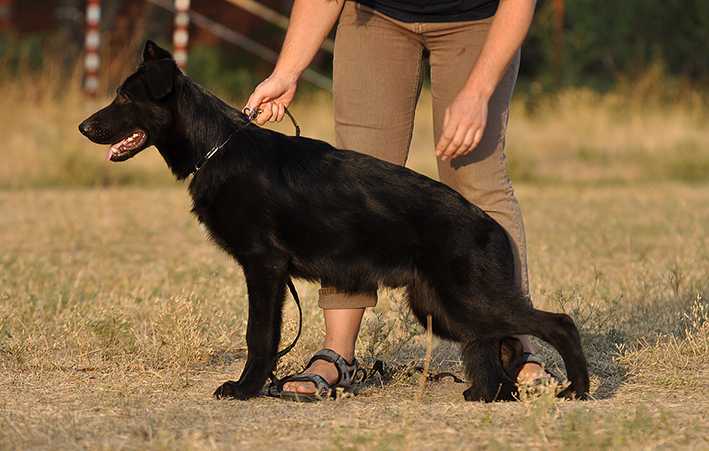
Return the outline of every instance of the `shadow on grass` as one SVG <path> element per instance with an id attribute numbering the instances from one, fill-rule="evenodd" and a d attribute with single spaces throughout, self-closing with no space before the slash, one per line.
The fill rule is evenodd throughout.
<path id="1" fill-rule="evenodd" d="M 684 289 L 676 287 L 666 291 L 630 300 L 622 296 L 603 302 L 603 308 L 582 303 L 578 291 L 572 290 L 570 292 L 558 291 L 554 297 L 561 310 L 573 317 L 579 329 L 592 378 L 598 381 L 593 389 L 592 394 L 593 399 L 611 399 L 628 379 L 628 370 L 618 359 L 626 348 L 650 346 L 659 336 L 671 336 L 683 338 L 686 330 L 685 323 L 692 306 L 698 298 L 706 299 L 709 288 L 698 282 Z M 552 370 L 564 374 L 562 361 L 559 356 L 548 344 L 538 341 L 544 357 Z"/>

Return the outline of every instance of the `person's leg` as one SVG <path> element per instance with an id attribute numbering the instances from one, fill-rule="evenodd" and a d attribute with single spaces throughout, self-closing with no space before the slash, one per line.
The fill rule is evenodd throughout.
<path id="1" fill-rule="evenodd" d="M 409 25 L 392 20 L 350 1 L 344 7 L 337 29 L 334 57 L 334 88 L 336 147 L 343 149 L 352 149 L 400 165 L 405 164 L 412 135 L 415 108 L 421 84 L 422 56 L 423 48 L 420 36 L 412 31 Z M 323 308 L 326 329 L 323 347 L 332 349 L 349 361 L 353 358 L 356 340 L 365 308 L 376 305 L 376 292 L 351 294 L 341 293 L 331 287 L 324 286 L 320 291 L 319 305 Z M 317 360 L 304 373 L 319 374 L 332 384 L 337 377 L 337 372 L 333 364 Z M 284 390 L 309 393 L 314 391 L 314 384 L 307 382 L 285 383 Z"/>
<path id="2" fill-rule="evenodd" d="M 469 154 L 450 161 L 438 161 L 440 179 L 486 212 L 505 228 L 511 239 L 516 261 L 517 282 L 525 295 L 529 295 L 525 234 L 522 215 L 508 175 L 505 151 L 505 135 L 509 112 L 509 105 L 516 81 L 519 64 L 519 52 L 514 58 L 489 102 L 487 125 L 481 143 Z M 434 135 L 436 143 L 442 134 L 444 113 L 464 85 L 480 53 L 492 19 L 482 21 L 450 24 L 427 24 L 424 34 L 426 45 L 430 51 L 431 85 L 433 104 Z M 529 364 L 523 367 L 517 379 L 521 382 L 544 374 L 538 365 Z M 525 352 L 535 352 L 527 336 L 519 336 L 521 343 Z"/>
<path id="3" fill-rule="evenodd" d="M 365 308 L 353 308 L 349 309 L 323 309 L 325 328 L 325 336 L 323 342 L 323 348 L 331 349 L 339 354 L 350 363 L 354 357 L 355 345 Z M 302 374 L 318 374 L 331 384 L 337 379 L 338 373 L 334 364 L 321 360 L 316 360 Z M 313 393 L 314 385 L 309 382 L 291 382 L 284 385 L 284 391 L 296 391 L 302 393 Z"/>

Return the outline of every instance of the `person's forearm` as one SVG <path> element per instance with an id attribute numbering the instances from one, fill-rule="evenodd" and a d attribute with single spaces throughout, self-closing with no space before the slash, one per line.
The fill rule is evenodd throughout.
<path id="1" fill-rule="evenodd" d="M 290 17 L 290 22 L 279 58 L 273 73 L 286 78 L 298 78 L 310 63 L 337 20 L 344 4 L 344 0 L 295 0 Z"/>
<path id="2" fill-rule="evenodd" d="M 536 0 L 501 0 L 481 53 L 463 89 L 469 95 L 479 95 L 487 98 L 491 96 L 504 73 L 508 65 L 526 37 L 534 14 Z"/>

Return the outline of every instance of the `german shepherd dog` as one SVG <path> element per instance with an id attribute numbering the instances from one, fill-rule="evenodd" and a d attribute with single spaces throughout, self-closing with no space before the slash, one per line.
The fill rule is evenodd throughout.
<path id="1" fill-rule="evenodd" d="M 250 124 L 249 117 L 204 90 L 179 70 L 170 53 L 148 40 L 141 65 L 119 88 L 113 102 L 81 123 L 80 132 L 97 144 L 110 145 L 107 158 L 115 163 L 127 160 L 153 144 L 178 180 L 193 176 L 188 186 L 195 216 L 208 230 L 212 239 L 243 267 L 248 290 L 247 363 L 238 381 L 227 381 L 213 393 L 218 398 L 246 399 L 258 395 L 276 364 L 286 286 L 291 277 L 317 281 L 347 293 L 377 290 L 377 286 L 405 287 L 411 310 L 423 325 L 430 313 L 435 335 L 461 343 L 467 377 L 472 385 L 463 393 L 466 400 L 510 400 L 516 395 L 516 385 L 500 361 L 501 341 L 512 335 L 533 335 L 551 344 L 564 359 L 569 385 L 558 396 L 583 399 L 589 392 L 589 376 L 577 329 L 570 316 L 533 309 L 517 284 L 512 246 L 504 229 L 484 212 L 445 185 L 410 170 L 354 151 L 336 149 L 324 142 L 302 137 L 292 137 Z M 226 142 L 221 150 L 205 161 L 207 152 Z"/>

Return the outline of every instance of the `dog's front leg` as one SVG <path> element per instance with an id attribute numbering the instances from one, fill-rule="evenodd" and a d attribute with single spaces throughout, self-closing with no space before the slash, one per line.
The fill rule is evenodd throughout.
<path id="1" fill-rule="evenodd" d="M 218 388 L 213 395 L 217 398 L 224 398 L 245 399 L 257 395 L 274 367 L 280 338 L 282 314 L 282 308 L 285 292 L 286 273 L 287 263 L 273 258 L 251 259 L 243 264 L 247 284 L 249 301 L 249 313 L 247 331 L 247 339 L 248 355 L 246 364 L 238 382 L 228 381 Z"/>

